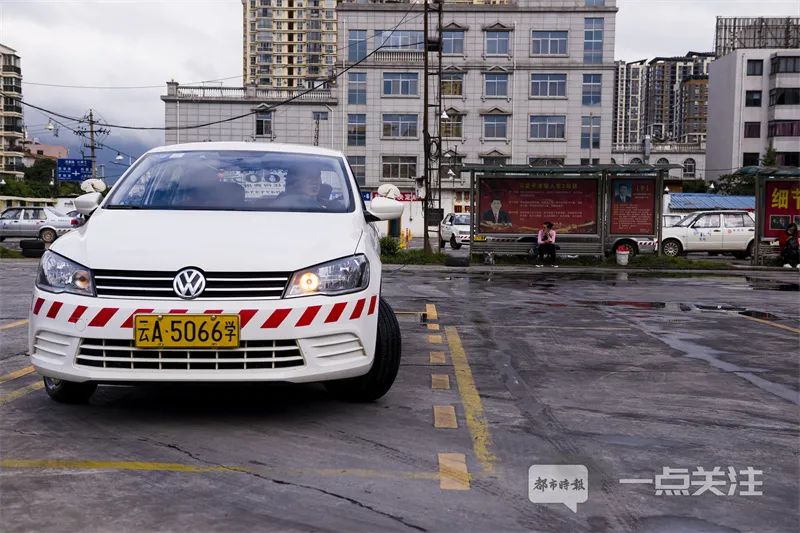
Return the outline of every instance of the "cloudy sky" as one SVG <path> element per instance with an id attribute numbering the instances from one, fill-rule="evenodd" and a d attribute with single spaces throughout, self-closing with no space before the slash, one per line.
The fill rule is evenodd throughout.
<path id="1" fill-rule="evenodd" d="M 164 81 L 174 79 L 183 83 L 240 76 L 241 72 L 241 0 L 0 0 L 0 42 L 17 50 L 21 57 L 24 77 L 23 96 L 26 101 L 74 117 L 82 116 L 91 106 L 106 122 L 144 126 L 163 126 L 164 107 L 158 96 L 165 92 Z M 715 16 L 800 16 L 798 0 L 618 0 L 616 58 L 628 60 L 712 50 Z M 105 141 L 109 145 L 136 156 L 147 148 L 163 143 L 163 133 L 113 130 Z M 31 134 L 42 141 L 69 145 L 72 155 L 77 156 L 81 140 L 63 127 L 55 139 L 44 128 L 48 117 L 26 109 L 26 120 Z M 51 87 L 33 84 L 100 86 L 159 86 L 154 88 L 120 89 L 82 89 Z M 109 162 L 117 152 L 106 150 L 100 157 L 100 162 Z M 122 168 L 109 163 L 108 175 L 116 175 Z M 229 85 L 241 84 L 241 78 L 220 82 Z"/>

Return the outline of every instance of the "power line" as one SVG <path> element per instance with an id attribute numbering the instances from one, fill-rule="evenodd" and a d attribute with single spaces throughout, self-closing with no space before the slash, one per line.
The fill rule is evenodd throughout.
<path id="1" fill-rule="evenodd" d="M 82 85 L 57 84 L 36 82 L 22 81 L 23 84 L 38 86 L 57 88 L 82 89 L 120 90 L 156 89 L 155 88 L 163 89 L 165 85 L 164 83 L 157 85 L 125 86 L 104 86 Z M 240 75 L 214 79 L 197 81 L 193 82 L 188 82 L 187 85 L 224 81 L 243 77 L 241 74 Z"/>

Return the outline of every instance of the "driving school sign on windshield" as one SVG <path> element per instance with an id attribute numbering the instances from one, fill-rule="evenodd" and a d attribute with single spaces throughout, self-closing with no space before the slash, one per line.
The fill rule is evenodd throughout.
<path id="1" fill-rule="evenodd" d="M 560 234 L 596 234 L 598 230 L 597 218 L 597 193 L 598 183 L 596 179 L 567 179 L 515 178 L 482 180 L 480 188 L 480 228 L 482 232 L 493 233 L 537 233 L 544 222 L 551 221 Z"/>

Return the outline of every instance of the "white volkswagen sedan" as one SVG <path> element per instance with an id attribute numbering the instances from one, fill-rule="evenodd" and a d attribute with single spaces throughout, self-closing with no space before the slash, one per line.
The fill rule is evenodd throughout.
<path id="1" fill-rule="evenodd" d="M 254 381 L 325 382 L 331 393 L 350 400 L 372 401 L 389 391 L 399 367 L 401 344 L 398 323 L 390 306 L 380 297 L 381 273 L 378 235 L 371 222 L 400 217 L 403 205 L 387 197 L 374 198 L 368 211 L 361 202 L 356 182 L 343 153 L 314 147 L 255 143 L 196 143 L 157 148 L 144 155 L 104 198 L 97 191 L 78 198 L 75 207 L 90 218 L 86 224 L 57 240 L 41 259 L 30 315 L 29 348 L 33 365 L 43 377 L 47 393 L 58 402 L 86 402 L 99 384 L 142 382 L 250 382 Z"/>
<path id="2" fill-rule="evenodd" d="M 463 244 L 469 245 L 470 241 L 470 231 L 471 219 L 469 214 L 463 214 L 449 213 L 443 220 L 440 225 L 440 248 L 444 248 L 445 244 L 449 242 L 454 250 L 460 249 Z"/>

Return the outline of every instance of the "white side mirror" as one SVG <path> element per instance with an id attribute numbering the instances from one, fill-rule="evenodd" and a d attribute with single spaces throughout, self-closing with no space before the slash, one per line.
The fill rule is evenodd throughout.
<path id="1" fill-rule="evenodd" d="M 369 213 L 379 220 L 391 220 L 401 218 L 404 208 L 402 203 L 393 199 L 381 196 L 377 196 L 371 200 Z"/>
<path id="2" fill-rule="evenodd" d="M 79 196 L 74 200 L 74 204 L 77 211 L 83 215 L 88 216 L 99 206 L 103 198 L 102 194 L 98 192 L 93 192 Z"/>
<path id="3" fill-rule="evenodd" d="M 85 192 L 90 193 L 96 192 L 101 193 L 106 191 L 107 187 L 105 183 L 101 179 L 88 179 L 82 182 L 80 186 L 81 190 Z"/>

